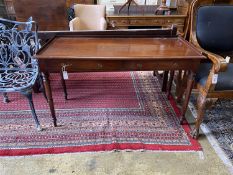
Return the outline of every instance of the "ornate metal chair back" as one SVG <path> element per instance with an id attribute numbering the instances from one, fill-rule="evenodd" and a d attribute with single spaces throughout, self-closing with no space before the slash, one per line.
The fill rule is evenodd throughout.
<path id="1" fill-rule="evenodd" d="M 34 21 L 33 22 L 31 17 L 27 22 L 22 22 L 12 21 L 4 19 L 0 19 L 0 75 L 1 73 L 0 79 L 6 78 L 6 75 L 13 71 L 15 76 L 21 76 L 21 71 L 28 72 L 29 74 L 33 74 L 37 75 L 38 71 L 38 67 L 37 60 L 33 57 L 39 47 L 38 37 L 37 32 L 38 27 Z M 0 92 L 4 87 L 5 91 L 11 87 L 10 81 L 3 82 L 4 80 L 1 83 Z M 22 77 L 22 81 L 24 81 L 24 84 L 27 83 L 27 76 Z M 35 82 L 30 79 L 29 82 Z M 35 78 L 37 76 L 31 76 Z M 9 91 L 13 91 L 11 88 Z M 20 88 L 20 85 L 17 86 Z"/>

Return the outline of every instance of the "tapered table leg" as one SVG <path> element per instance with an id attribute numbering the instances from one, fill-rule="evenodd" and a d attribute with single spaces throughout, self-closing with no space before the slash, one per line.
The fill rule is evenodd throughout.
<path id="1" fill-rule="evenodd" d="M 34 94 L 35 93 L 39 93 L 40 91 L 40 87 L 39 80 L 37 79 L 33 87 Z"/>
<path id="2" fill-rule="evenodd" d="M 66 83 L 64 79 L 62 71 L 60 73 L 61 81 L 64 93 L 65 100 L 68 100 L 68 96 L 67 98 L 68 95 L 67 92 Z"/>
<path id="3" fill-rule="evenodd" d="M 166 92 L 167 91 L 167 87 L 168 75 L 169 71 L 164 71 L 163 75 L 162 86 L 162 92 Z"/>
<path id="4" fill-rule="evenodd" d="M 188 79 L 187 84 L 186 90 L 185 93 L 185 97 L 182 107 L 181 116 L 180 123 L 182 124 L 185 118 L 185 114 L 187 109 L 190 97 L 193 86 L 195 74 L 191 71 L 189 71 Z"/>
<path id="5" fill-rule="evenodd" d="M 45 89 L 45 91 L 49 105 L 50 110 L 53 120 L 54 125 L 56 128 L 57 124 L 57 121 L 55 113 L 54 104 L 52 96 L 51 85 L 50 87 L 49 73 L 42 73 L 43 81 Z"/>
<path id="6" fill-rule="evenodd" d="M 170 71 L 170 75 L 167 89 L 167 98 L 169 99 L 171 94 L 171 90 L 174 77 L 174 71 Z"/>

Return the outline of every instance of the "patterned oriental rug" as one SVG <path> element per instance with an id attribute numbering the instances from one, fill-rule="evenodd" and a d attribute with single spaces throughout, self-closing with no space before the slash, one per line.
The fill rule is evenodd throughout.
<path id="1" fill-rule="evenodd" d="M 31 116 L 27 101 L 24 97 L 17 93 L 8 94 L 11 102 L 7 104 L 0 103 L 0 155 L 4 156 L 44 154 L 74 152 L 95 151 L 132 150 L 156 150 L 179 151 L 194 151 L 201 150 L 199 143 L 191 138 L 189 134 L 190 129 L 187 124 L 180 126 L 178 116 L 179 112 L 173 100 L 167 100 L 166 94 L 161 92 L 158 80 L 153 76 L 152 72 L 118 72 L 114 73 L 83 73 L 69 74 L 69 79 L 67 81 L 68 96 L 69 100 L 65 101 L 59 75 L 55 74 L 50 76 L 58 123 L 59 127 L 53 127 L 48 105 L 42 94 L 34 94 L 34 101 L 38 117 L 44 130 L 38 133 L 34 127 L 34 122 Z"/>
<path id="2" fill-rule="evenodd" d="M 210 109 L 206 110 L 203 122 L 203 125 L 208 128 L 208 132 L 204 134 L 208 135 L 206 136 L 213 135 L 216 140 L 218 144 L 221 149 L 225 154 L 230 162 L 233 164 L 233 127 L 232 129 L 233 123 L 233 100 L 223 99 L 219 100 L 217 100 Z M 192 94 L 191 99 L 190 108 L 194 115 L 196 116 L 196 97 Z"/>

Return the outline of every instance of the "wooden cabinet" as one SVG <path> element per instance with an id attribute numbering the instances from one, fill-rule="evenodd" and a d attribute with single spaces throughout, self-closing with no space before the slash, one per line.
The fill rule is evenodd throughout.
<path id="1" fill-rule="evenodd" d="M 159 27 L 164 28 L 171 27 L 172 25 L 176 25 L 178 30 L 178 34 L 184 35 L 185 27 L 186 19 L 187 21 L 188 11 L 189 5 L 191 1 L 189 0 L 177 0 L 177 7 L 171 15 L 156 15 L 152 13 L 150 14 L 142 14 L 144 13 L 132 14 L 122 13 L 118 14 L 117 12 L 108 12 L 106 18 L 107 18 L 108 26 L 109 29 L 115 29 L 142 28 L 155 28 Z"/>
<path id="2" fill-rule="evenodd" d="M 16 14 L 14 6 L 13 0 L 0 0 L 0 16 L 5 18 L 14 19 L 16 18 Z M 77 3 L 82 4 L 94 4 L 95 2 L 95 0 L 63 0 L 66 2 L 66 6 L 69 7 L 72 5 Z M 38 0 L 30 0 L 33 1 L 40 1 Z"/>
<path id="3" fill-rule="evenodd" d="M 0 0 L 0 8 L 5 5 L 5 13 L 2 9 L 2 16 L 4 16 L 4 13 L 7 14 L 8 18 L 13 19 L 17 16 L 17 20 L 25 20 L 30 16 L 34 15 L 36 20 L 38 20 L 40 25 L 40 29 L 49 30 L 47 29 L 54 30 L 68 30 L 68 25 L 66 19 L 66 11 L 63 7 L 59 6 L 59 9 L 62 9 L 62 13 L 58 8 L 58 1 L 49 1 L 50 3 L 47 3 L 48 1 L 36 0 L 28 0 L 29 3 L 27 3 L 26 8 L 31 4 L 36 4 L 32 6 L 25 11 L 25 5 L 21 3 L 27 2 L 24 0 L 14 0 L 15 2 L 13 3 L 13 0 L 5 0 Z M 117 29 L 140 28 L 148 28 L 163 27 L 161 28 L 169 27 L 174 24 L 177 26 L 178 32 L 179 34 L 183 35 L 185 30 L 185 23 L 187 18 L 189 3 L 190 5 L 191 0 L 177 0 L 177 7 L 176 14 L 170 15 L 139 14 L 133 15 L 123 14 L 119 14 L 112 12 L 107 12 L 106 16 L 108 24 L 108 29 Z M 69 7 L 76 3 L 90 4 L 94 4 L 97 0 L 59 0 L 63 2 L 64 6 Z M 124 0 L 101 0 L 104 2 L 120 2 Z M 38 9 L 42 7 L 48 9 L 42 12 Z M 4 2 L 4 5 L 1 6 L 1 2 Z M 56 25 L 54 25 L 54 21 L 57 21 Z M 58 20 L 52 20 L 56 18 Z M 62 26 L 64 27 L 59 27 L 59 25 Z M 17 15 L 15 12 L 16 9 Z M 13 5 L 15 4 L 17 7 Z M 38 14 L 34 14 L 38 12 Z"/>
<path id="4" fill-rule="evenodd" d="M 66 1 L 64 0 L 49 0 L 49 4 L 47 0 L 13 0 L 14 4 L 14 8 L 16 12 L 16 17 L 17 21 L 27 21 L 30 16 L 37 22 L 40 31 L 44 31 L 51 30 L 49 31 L 67 30 L 69 29 L 68 24 L 67 10 L 66 5 Z"/>
<path id="5" fill-rule="evenodd" d="M 184 30 L 185 22 L 187 15 L 144 15 L 138 16 L 140 15 L 135 16 L 127 15 L 107 15 L 106 18 L 107 18 L 108 26 L 109 29 L 119 29 L 138 28 L 153 28 L 160 27 L 165 28 L 173 26 L 171 25 L 176 25 L 178 30 L 178 33 L 182 35 L 184 34 Z"/>

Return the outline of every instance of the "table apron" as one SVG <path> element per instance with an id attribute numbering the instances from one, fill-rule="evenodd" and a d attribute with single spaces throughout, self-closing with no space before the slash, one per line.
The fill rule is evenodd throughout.
<path id="1" fill-rule="evenodd" d="M 56 73 L 61 71 L 63 66 L 66 65 L 66 71 L 71 72 L 98 72 L 121 71 L 137 71 L 160 70 L 190 70 L 195 72 L 200 62 L 200 60 L 196 59 L 180 59 L 174 60 L 176 59 L 168 60 L 170 59 L 162 60 L 110 60 L 112 61 L 106 60 L 83 60 L 61 59 L 53 59 L 55 60 L 49 59 L 41 60 L 39 59 L 40 70 L 43 72 L 47 72 Z"/>

